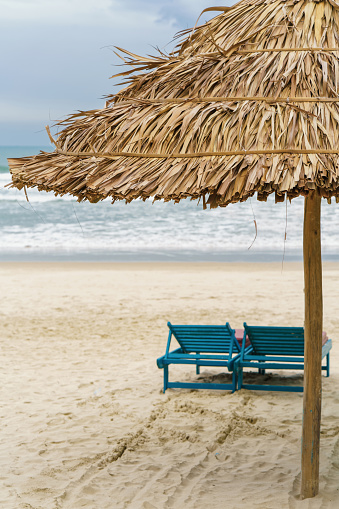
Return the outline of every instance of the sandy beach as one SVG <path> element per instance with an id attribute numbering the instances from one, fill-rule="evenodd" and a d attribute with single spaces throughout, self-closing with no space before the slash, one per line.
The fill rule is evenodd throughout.
<path id="1" fill-rule="evenodd" d="M 141 263 L 118 264 L 78 263 L 1 263 L 0 268 L 1 302 L 0 308 L 1 348 L 0 384 L 1 398 L 0 507 L 6 509 L 123 509 L 216 508 L 311 509 L 339 507 L 339 355 L 338 339 L 339 263 L 324 263 L 324 328 L 333 341 L 330 378 L 323 378 L 323 396 L 321 442 L 320 494 L 312 500 L 299 501 L 302 403 L 302 393 L 246 392 L 172 390 L 162 393 L 162 371 L 157 368 L 155 359 L 165 353 L 168 320 L 174 323 L 223 324 L 228 320 L 233 328 L 240 328 L 244 320 L 250 324 L 303 326 L 303 265 L 296 263 L 275 264 Z M 171 377 L 185 381 L 196 379 L 194 367 L 184 366 L 172 369 Z M 302 374 L 279 372 L 274 375 L 283 383 L 302 384 Z M 218 380 L 229 377 L 216 370 L 202 369 L 201 380 Z"/>

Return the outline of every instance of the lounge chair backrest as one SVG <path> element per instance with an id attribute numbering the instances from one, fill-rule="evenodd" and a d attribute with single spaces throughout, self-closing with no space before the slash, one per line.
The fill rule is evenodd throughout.
<path id="1" fill-rule="evenodd" d="M 203 353 L 226 353 L 239 352 L 240 350 L 239 345 L 235 337 L 234 332 L 227 322 L 226 325 L 172 325 L 169 321 L 168 326 L 174 336 L 178 342 L 184 353 L 198 352 Z"/>
<path id="2" fill-rule="evenodd" d="M 279 327 L 257 326 L 250 326 L 244 324 L 245 329 L 253 348 L 253 353 L 257 355 L 279 355 L 302 356 L 304 355 L 304 327 Z"/>

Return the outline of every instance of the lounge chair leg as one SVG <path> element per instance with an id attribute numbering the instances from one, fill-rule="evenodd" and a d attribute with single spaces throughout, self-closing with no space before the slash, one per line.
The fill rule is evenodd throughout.
<path id="1" fill-rule="evenodd" d="M 198 365 L 196 365 L 196 374 L 199 375 L 200 373 L 200 366 Z"/>
<path id="2" fill-rule="evenodd" d="M 265 373 L 265 369 L 263 368 L 259 368 L 258 370 L 259 374 L 264 375 Z"/>
<path id="3" fill-rule="evenodd" d="M 238 369 L 235 365 L 232 374 L 232 393 L 234 393 L 237 389 L 237 373 Z"/>
<path id="4" fill-rule="evenodd" d="M 168 365 L 164 366 L 164 386 L 163 393 L 165 393 L 165 392 L 168 387 L 168 366 L 166 366 Z"/>
<path id="5" fill-rule="evenodd" d="M 327 375 L 325 376 L 329 377 L 330 375 L 330 356 L 329 352 L 326 356 L 327 360 L 326 366 L 327 370 L 326 368 L 326 373 Z"/>
<path id="6" fill-rule="evenodd" d="M 238 368 L 238 389 L 239 391 L 242 387 L 243 381 L 243 372 L 242 368 Z"/>

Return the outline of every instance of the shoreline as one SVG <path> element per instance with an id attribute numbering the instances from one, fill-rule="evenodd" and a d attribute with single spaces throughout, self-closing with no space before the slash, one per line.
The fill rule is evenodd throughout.
<path id="1" fill-rule="evenodd" d="M 0 263 L 7 262 L 66 262 L 99 263 L 185 263 L 242 263 L 244 264 L 281 263 L 303 262 L 302 251 L 295 251 L 286 249 L 285 254 L 283 251 L 255 250 L 224 251 L 218 250 L 214 251 L 184 250 L 151 250 L 147 249 L 106 251 L 100 250 L 79 251 L 57 250 L 38 250 L 27 248 L 23 251 L 8 250 L 0 251 Z M 324 263 L 333 262 L 339 262 L 339 251 L 329 252 L 325 250 L 322 254 L 322 259 Z"/>
<path id="2" fill-rule="evenodd" d="M 232 263 L 236 262 L 247 263 L 267 263 L 287 261 L 292 262 L 297 262 L 302 261 L 302 256 L 297 254 L 287 254 L 272 252 L 255 252 L 251 253 L 243 252 L 228 252 L 168 251 L 159 252 L 155 251 L 126 251 L 104 252 L 77 252 L 73 253 L 61 252 L 36 252 L 28 250 L 24 252 L 0 252 L 0 263 L 9 261 L 24 262 L 70 262 L 99 263 L 103 262 L 112 263 L 137 263 L 141 262 L 150 263 L 214 263 Z M 323 257 L 331 261 L 339 261 L 339 255 L 330 255 Z"/>
<path id="3" fill-rule="evenodd" d="M 219 270 L 232 271 L 236 270 L 243 271 L 257 271 L 278 270 L 283 273 L 284 269 L 293 270 L 299 270 L 303 273 L 303 263 L 301 260 L 295 261 L 286 260 L 282 263 L 281 261 L 246 262 L 240 261 L 175 261 L 113 261 L 102 261 L 64 260 L 60 261 L 50 260 L 34 260 L 30 261 L 24 260 L 4 261 L 0 259 L 0 267 L 17 267 L 21 265 L 28 268 L 34 266 L 38 268 L 41 266 L 45 267 L 74 268 L 86 268 L 95 270 L 99 269 L 111 269 L 122 268 L 127 270 L 137 268 L 149 270 L 165 269 L 174 270 L 177 268 L 182 269 L 194 269 L 199 267 L 210 270 Z M 325 260 L 321 263 L 324 270 L 339 269 L 339 261 L 328 261 Z"/>

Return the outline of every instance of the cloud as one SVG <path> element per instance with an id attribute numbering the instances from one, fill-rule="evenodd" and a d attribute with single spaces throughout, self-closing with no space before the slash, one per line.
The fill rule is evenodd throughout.
<path id="1" fill-rule="evenodd" d="M 212 6 L 220 6 L 231 5 L 235 2 L 224 0 L 219 1 L 217 0 L 213 0 L 209 2 L 205 0 L 186 0 L 184 1 L 176 0 L 171 1 L 159 2 L 159 9 L 163 20 L 164 19 L 171 19 L 175 21 L 175 24 L 181 28 L 185 28 L 193 26 L 201 13 L 205 8 Z M 217 14 L 216 12 L 212 13 L 204 13 L 202 17 L 202 21 L 209 19 Z"/>
<path id="2" fill-rule="evenodd" d="M 94 23 L 98 20 L 102 19 L 102 13 L 110 13 L 110 0 L 38 0 L 0 0 L 1 14 L 2 20 L 16 22 L 24 21 L 35 24 L 44 23 L 55 24 L 59 23 L 64 24 L 78 24 L 87 21 Z"/>
<path id="3" fill-rule="evenodd" d="M 127 2 L 120 0 L 0 0 L 1 20 L 14 23 L 14 24 L 29 23 L 36 25 L 43 24 L 56 25 L 91 26 L 126 25 L 135 25 L 136 21 L 141 23 L 145 20 L 156 20 L 158 16 L 156 10 L 144 8 L 145 1 L 133 2 L 136 5 L 129 7 Z"/>
<path id="4" fill-rule="evenodd" d="M 122 69 L 114 66 L 122 62 L 109 50 L 115 45 L 139 54 L 154 54 L 153 46 L 169 51 L 173 46 L 172 39 L 177 31 L 194 25 L 202 9 L 209 6 L 227 4 L 225 0 L 26 0 L 0 0 L 0 47 L 7 49 L 1 53 L 1 69 L 2 73 L 0 115 L 0 144 L 28 144 L 33 140 L 45 142 L 44 126 L 79 109 L 89 109 L 103 107 L 102 97 L 117 90 L 108 78 Z M 31 133 L 29 140 L 22 134 L 28 129 Z M 207 13 L 202 16 L 202 21 L 215 14 Z"/>
<path id="5" fill-rule="evenodd" d="M 114 24 L 133 25 L 137 19 L 141 25 L 144 19 L 151 19 L 155 22 L 161 23 L 166 22 L 172 22 L 181 27 L 193 24 L 203 9 L 211 5 L 230 5 L 234 2 L 223 0 L 94 0 L 0 0 L 1 21 L 12 22 L 17 24 L 21 22 L 37 24 L 43 23 L 65 25 L 103 25 Z M 204 19 L 210 18 L 211 14 L 206 14 Z"/>
<path id="6" fill-rule="evenodd" d="M 201 12 L 207 7 L 212 6 L 220 6 L 231 5 L 235 3 L 230 0 L 160 0 L 125 0 L 122 2 L 118 0 L 112 3 L 115 4 L 121 4 L 120 8 L 122 7 L 129 10 L 129 12 L 133 11 L 144 10 L 146 9 L 153 13 L 158 22 L 169 21 L 175 24 L 175 26 L 181 29 L 188 27 L 193 26 Z M 204 13 L 202 19 L 204 20 L 209 19 L 217 13 Z"/>

